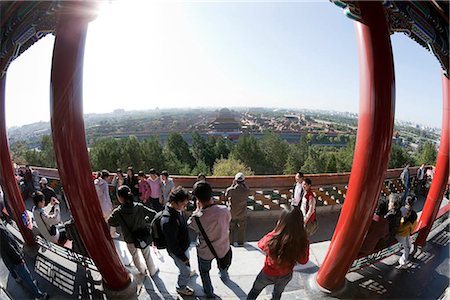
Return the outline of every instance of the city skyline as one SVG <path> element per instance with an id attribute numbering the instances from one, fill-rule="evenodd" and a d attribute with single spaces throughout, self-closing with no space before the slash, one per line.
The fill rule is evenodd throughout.
<path id="1" fill-rule="evenodd" d="M 216 108 L 237 106 L 279 108 L 332 110 L 358 114 L 359 88 L 357 53 L 353 21 L 344 16 L 341 9 L 328 2 L 313 3 L 309 2 L 282 3 L 274 2 L 205 2 L 131 2 L 117 1 L 105 5 L 96 20 L 90 24 L 86 44 L 84 72 L 84 110 L 85 114 L 111 112 L 117 109 L 135 110 L 176 107 L 194 107 Z M 391 36 L 396 76 L 396 119 L 441 128 L 442 110 L 440 67 L 435 57 L 403 34 L 397 33 Z M 6 100 L 6 115 L 8 127 L 49 120 L 49 85 L 53 36 L 48 36 L 34 45 L 11 64 L 7 79 Z M 123 22 L 117 22 L 119 16 Z"/>

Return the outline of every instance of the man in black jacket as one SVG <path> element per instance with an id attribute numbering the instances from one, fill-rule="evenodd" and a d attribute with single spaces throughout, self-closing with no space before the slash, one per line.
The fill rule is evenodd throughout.
<path id="1" fill-rule="evenodd" d="M 167 250 L 169 254 L 173 259 L 180 272 L 178 277 L 177 286 L 177 292 L 182 295 L 189 296 L 194 294 L 194 290 L 187 285 L 189 281 L 191 271 L 188 250 L 190 243 L 186 218 L 184 217 L 183 213 L 189 200 L 189 194 L 180 185 L 171 191 L 169 195 L 169 202 L 165 208 L 165 210 L 169 212 L 170 216 L 163 215 L 161 219 L 161 227 L 167 243 Z"/>
<path id="2" fill-rule="evenodd" d="M 17 242 L 10 232 L 7 229 L 4 224 L 0 220 L 0 249 L 1 257 L 4 263 L 8 269 L 12 277 L 19 283 L 23 282 L 23 283 L 33 294 L 36 299 L 47 299 L 48 297 L 47 293 L 43 292 L 39 289 L 31 275 L 27 266 L 23 258 L 23 254 L 22 250 Z"/>

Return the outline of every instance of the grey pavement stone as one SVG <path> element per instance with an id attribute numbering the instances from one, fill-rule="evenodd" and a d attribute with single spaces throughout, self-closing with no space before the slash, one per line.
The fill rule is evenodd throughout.
<path id="1" fill-rule="evenodd" d="M 402 298 L 431 298 L 436 299 L 445 295 L 449 280 L 449 245 L 450 235 L 448 225 L 449 221 L 439 227 L 431 234 L 427 246 L 415 252 L 408 270 L 399 271 L 394 268 L 398 259 L 398 255 L 394 255 L 368 267 L 348 274 L 345 288 L 339 295 L 326 295 L 318 291 L 315 282 L 316 273 L 325 256 L 340 212 L 332 211 L 318 214 L 321 229 L 311 238 L 310 262 L 295 267 L 292 281 L 288 284 L 282 298 L 289 299 L 349 298 L 353 299 Z M 27 263 L 34 277 L 39 283 L 40 287 L 51 295 L 52 299 L 105 299 L 100 274 L 94 270 L 87 270 L 84 265 L 77 264 L 49 250 L 41 249 L 35 255 L 27 256 Z M 264 256 L 258 248 L 256 241 L 273 228 L 277 217 L 272 214 L 265 217 L 249 218 L 248 242 L 242 247 L 233 247 L 233 261 L 229 271 L 231 281 L 223 283 L 219 277 L 216 262 L 212 263 L 211 277 L 215 292 L 221 299 L 234 299 L 245 298 L 264 262 Z M 161 270 L 154 278 L 141 276 L 133 265 L 125 243 L 119 240 L 115 240 L 116 249 L 128 271 L 134 275 L 138 287 L 139 295 L 138 299 L 175 299 L 180 298 L 175 289 L 178 271 L 173 261 L 168 255 L 166 250 L 160 250 L 161 255 L 160 260 L 154 252 L 152 257 Z M 13 299 L 30 299 L 30 294 L 12 279 L 1 259 L 0 262 L 0 283 Z M 200 300 L 204 296 L 199 275 L 191 278 L 191 286 Z M 195 246 L 190 251 L 192 268 L 198 270 Z M 258 299 L 269 299 L 273 287 L 267 287 Z M 183 297 L 187 299 L 195 299 L 195 297 Z"/>

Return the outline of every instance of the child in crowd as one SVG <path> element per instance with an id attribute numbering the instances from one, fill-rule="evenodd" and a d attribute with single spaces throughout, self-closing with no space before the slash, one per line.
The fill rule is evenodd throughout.
<path id="1" fill-rule="evenodd" d="M 415 228 L 417 223 L 417 213 L 413 210 L 412 205 L 412 199 L 407 199 L 403 211 L 404 214 L 400 221 L 400 225 L 397 230 L 395 238 L 403 246 L 402 255 L 399 260 L 399 265 L 396 267 L 399 269 L 405 269 L 408 267 L 407 264 L 409 261 L 409 256 L 411 249 L 411 245 L 410 236 L 412 232 Z"/>
<path id="2" fill-rule="evenodd" d="M 276 226 L 274 230 L 266 235 L 258 242 L 258 246 L 265 252 L 266 256 L 264 267 L 258 275 L 251 290 L 248 295 L 247 299 L 255 299 L 266 286 L 270 284 L 274 284 L 272 299 L 279 299 L 286 286 L 292 278 L 293 274 L 293 269 L 296 263 L 306 264 L 309 259 L 309 243 L 306 232 L 303 225 L 304 224 L 303 217 L 301 210 L 290 207 L 283 210 Z"/>

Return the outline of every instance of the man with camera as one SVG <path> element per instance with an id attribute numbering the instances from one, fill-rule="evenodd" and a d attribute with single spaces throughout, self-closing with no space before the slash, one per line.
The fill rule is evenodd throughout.
<path id="1" fill-rule="evenodd" d="M 35 206 L 32 208 L 33 213 L 33 217 L 37 225 L 38 229 L 41 234 L 45 239 L 54 243 L 63 244 L 67 240 L 65 232 L 64 226 L 61 222 L 59 202 L 56 198 L 52 197 L 49 204 L 45 207 L 45 198 L 43 192 L 38 191 L 33 194 L 33 201 Z"/>

